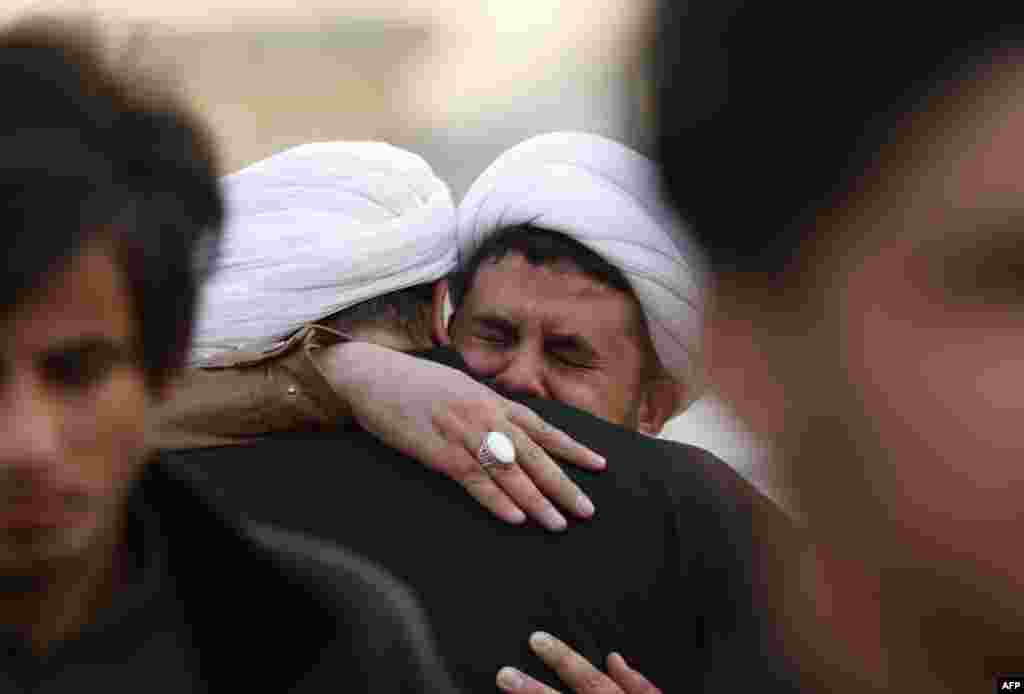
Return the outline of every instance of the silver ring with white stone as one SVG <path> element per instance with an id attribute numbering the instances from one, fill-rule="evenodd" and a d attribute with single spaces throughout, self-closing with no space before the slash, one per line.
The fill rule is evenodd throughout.
<path id="1" fill-rule="evenodd" d="M 506 466 L 515 463 L 515 448 L 510 438 L 502 432 L 492 431 L 485 436 L 476 456 L 484 470 L 491 466 Z"/>

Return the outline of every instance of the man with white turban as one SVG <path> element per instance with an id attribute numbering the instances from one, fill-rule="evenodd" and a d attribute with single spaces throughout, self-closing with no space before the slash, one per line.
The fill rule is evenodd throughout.
<path id="1" fill-rule="evenodd" d="M 700 277 L 694 254 L 683 254 L 684 236 L 671 210 L 659 200 L 657 172 L 653 162 L 617 142 L 588 133 L 558 132 L 534 137 L 504 152 L 473 184 L 459 207 L 457 233 L 462 274 L 452 285 L 456 306 L 451 332 L 454 344 L 475 374 L 490 377 L 506 389 L 561 400 L 609 420 L 656 435 L 668 418 L 680 412 L 700 394 Z"/>
<path id="2" fill-rule="evenodd" d="M 298 146 L 265 159 L 223 179 L 228 218 L 220 264 L 204 290 L 190 361 L 198 366 L 240 361 L 238 352 L 269 352 L 280 348 L 301 329 L 366 300 L 442 278 L 455 266 L 456 254 L 451 238 L 456 215 L 448 188 L 420 156 L 381 142 L 326 142 Z"/>
<path id="3" fill-rule="evenodd" d="M 586 467 L 601 467 L 603 460 L 556 428 L 545 424 L 529 409 L 504 398 L 460 372 L 401 354 L 446 343 L 443 277 L 456 267 L 455 210 L 447 187 L 420 156 L 380 142 L 329 142 L 304 145 L 281 152 L 222 180 L 229 218 L 217 267 L 203 291 L 189 369 L 152 424 L 151 443 L 164 449 L 247 443 L 260 436 L 284 431 L 333 429 L 350 416 L 387 443 L 463 484 L 480 503 L 508 522 L 521 522 L 530 515 L 552 531 L 566 528 L 566 520 L 548 498 L 578 517 L 589 517 L 594 507 L 545 451 Z M 514 468 L 492 477 L 476 460 L 483 440 L 493 430 L 508 436 L 517 450 Z M 446 429 L 436 425 L 438 412 L 450 423 Z"/>

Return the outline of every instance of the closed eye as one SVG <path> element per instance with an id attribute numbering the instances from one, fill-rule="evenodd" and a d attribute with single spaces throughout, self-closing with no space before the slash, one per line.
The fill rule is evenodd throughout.
<path id="1" fill-rule="evenodd" d="M 575 369 L 588 370 L 592 370 L 597 368 L 597 365 L 586 363 L 557 353 L 553 355 L 555 359 L 564 365 Z"/>
<path id="2" fill-rule="evenodd" d="M 475 338 L 480 341 L 491 345 L 504 346 L 512 343 L 506 336 L 500 334 L 478 333 L 475 334 Z"/>
<path id="3" fill-rule="evenodd" d="M 545 350 L 561 363 L 573 368 L 589 370 L 599 367 L 600 360 L 597 353 L 584 338 L 576 335 L 567 335 L 565 336 L 554 336 L 546 341 Z"/>

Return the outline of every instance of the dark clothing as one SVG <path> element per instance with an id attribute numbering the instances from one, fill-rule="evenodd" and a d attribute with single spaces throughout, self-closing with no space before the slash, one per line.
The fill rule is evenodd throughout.
<path id="1" fill-rule="evenodd" d="M 57 645 L 42 659 L 31 651 L 21 634 L 13 631 L 0 632 L 0 691 L 53 692 L 105 691 L 113 681 L 127 691 L 146 691 L 152 689 L 153 672 L 161 672 L 161 685 L 168 691 L 205 691 L 198 676 L 196 655 L 191 642 L 193 632 L 183 616 L 182 605 L 167 564 L 167 547 L 158 516 L 146 507 L 137 492 L 129 503 L 124 582 L 109 606 L 77 636 Z"/>
<path id="2" fill-rule="evenodd" d="M 41 662 L 11 637 L 0 676 L 0 691 L 60 692 L 106 691 L 229 692 L 254 679 L 260 692 L 454 692 L 435 654 L 422 616 L 405 589 L 378 569 L 327 543 L 265 527 L 236 523 L 213 507 L 177 472 L 156 461 L 149 465 L 133 499 L 131 528 L 142 530 L 128 546 L 140 565 L 124 590 L 79 636 L 59 645 Z"/>
<path id="3" fill-rule="evenodd" d="M 535 527 L 513 527 L 494 519 L 457 485 L 381 444 L 373 436 L 353 428 L 330 434 L 282 435 L 257 444 L 180 452 L 167 456 L 204 476 L 226 501 L 244 508 L 253 518 L 325 537 L 371 557 L 414 587 L 434 628 L 443 657 L 470 691 L 494 691 L 494 676 L 502 665 L 516 665 L 562 690 L 556 678 L 530 653 L 525 641 L 533 630 L 546 630 L 567 641 L 592 662 L 602 664 L 609 651 L 619 651 L 666 692 L 701 691 L 705 678 L 751 666 L 772 648 L 761 612 L 755 607 L 755 584 L 762 582 L 760 559 L 773 556 L 772 548 L 762 552 L 759 533 L 783 532 L 788 524 L 781 513 L 713 455 L 696 448 L 640 435 L 555 402 L 520 398 L 550 422 L 607 457 L 610 469 L 597 475 L 566 467 L 596 503 L 597 516 L 589 522 L 575 522 L 561 535 Z M 429 356 L 458 367 L 454 352 L 433 351 Z M 727 655 L 741 661 L 719 662 Z"/>

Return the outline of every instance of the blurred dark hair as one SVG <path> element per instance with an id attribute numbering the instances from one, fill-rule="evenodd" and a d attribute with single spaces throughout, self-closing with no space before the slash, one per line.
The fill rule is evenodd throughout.
<path id="1" fill-rule="evenodd" d="M 385 323 L 392 329 L 398 327 L 414 340 L 423 341 L 429 337 L 422 335 L 421 317 L 424 311 L 432 307 L 434 282 L 430 282 L 391 292 L 364 301 L 343 310 L 322 321 L 343 332 L 348 332 L 366 324 Z"/>
<path id="2" fill-rule="evenodd" d="M 518 225 L 503 229 L 486 239 L 477 251 L 464 266 L 449 279 L 453 304 L 457 306 L 471 288 L 476 272 L 484 261 L 498 262 L 511 252 L 519 253 L 533 266 L 549 265 L 562 261 L 570 261 L 585 275 L 607 286 L 632 294 L 631 286 L 619 269 L 579 242 L 563 233 L 526 225 Z"/>
<path id="3" fill-rule="evenodd" d="M 713 271 L 778 274 L 792 267 L 812 234 L 811 218 L 857 188 L 883 145 L 892 141 L 901 122 L 1003 47 L 1020 44 L 1024 29 L 1016 4 L 986 1 L 964 3 L 898 3 L 873 1 L 839 4 L 809 0 L 786 2 L 743 0 L 661 0 L 653 67 L 657 116 L 657 148 L 669 194 L 708 255 Z"/>
<path id="4" fill-rule="evenodd" d="M 224 214 L 217 179 L 217 165 L 212 138 L 161 78 L 133 64 L 115 64 L 105 52 L 99 31 L 87 22 L 42 18 L 18 23 L 0 32 L 0 82 L 8 96 L 0 113 L 0 226 L 8 249 L 5 271 L 0 278 L 0 310 L 9 312 L 94 240 L 109 240 L 130 288 L 141 337 L 140 349 L 150 386 L 158 388 L 183 361 L 189 342 L 199 283 L 213 264 Z"/>

